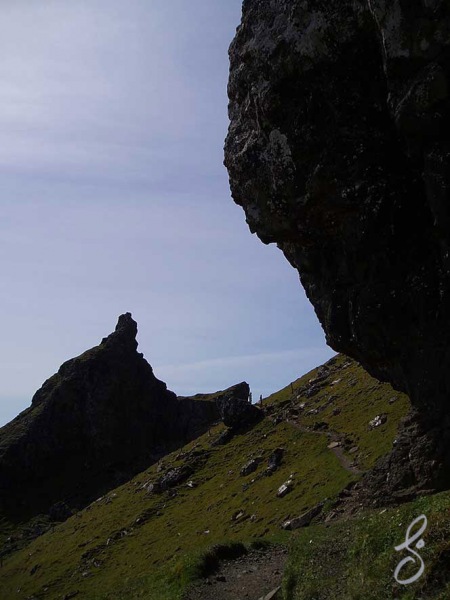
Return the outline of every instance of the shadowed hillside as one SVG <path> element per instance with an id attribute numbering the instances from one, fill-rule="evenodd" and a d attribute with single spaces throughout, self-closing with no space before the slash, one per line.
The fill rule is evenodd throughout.
<path id="1" fill-rule="evenodd" d="M 0 572 L 1 597 L 60 599 L 76 593 L 83 598 L 115 598 L 180 599 L 186 587 L 199 576 L 209 573 L 210 549 L 216 544 L 249 543 L 261 540 L 288 543 L 298 527 L 297 517 L 315 507 L 314 523 L 338 512 L 343 489 L 351 487 L 392 445 L 400 419 L 408 412 L 409 403 L 406 397 L 370 377 L 359 365 L 343 356 L 337 356 L 320 368 L 313 371 L 263 401 L 264 418 L 236 431 L 221 423 L 121 486 L 107 493 L 63 523 L 59 524 L 21 550 L 9 553 Z M 290 566 L 290 581 L 294 581 L 294 567 Z"/>
<path id="2" fill-rule="evenodd" d="M 0 508 L 13 521 L 49 512 L 57 519 L 64 520 L 72 509 L 80 508 L 100 494 L 125 481 L 163 455 L 203 432 L 221 416 L 214 401 L 184 399 L 180 400 L 164 383 L 156 378 L 151 367 L 137 350 L 137 325 L 128 312 L 120 317 L 116 329 L 97 346 L 64 363 L 55 375 L 46 381 L 33 397 L 31 406 L 10 423 L 0 429 Z"/>

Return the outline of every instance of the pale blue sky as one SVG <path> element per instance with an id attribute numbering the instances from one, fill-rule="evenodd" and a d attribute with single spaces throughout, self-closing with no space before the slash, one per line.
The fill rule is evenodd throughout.
<path id="1" fill-rule="evenodd" d="M 95 345 L 114 328 L 119 314 L 130 310 L 139 324 L 138 345 L 160 378 L 179 395 L 222 389 L 244 379 L 250 383 L 255 398 L 278 389 L 332 355 L 312 309 L 299 285 L 297 275 L 274 246 L 266 247 L 248 231 L 243 211 L 232 202 L 223 161 L 223 142 L 228 124 L 226 89 L 228 69 L 227 49 L 240 19 L 241 0 L 33 0 L 3 0 L 0 9 L 0 266 L 3 285 L 0 291 L 0 426 L 28 406 L 35 391 L 64 361 Z"/>

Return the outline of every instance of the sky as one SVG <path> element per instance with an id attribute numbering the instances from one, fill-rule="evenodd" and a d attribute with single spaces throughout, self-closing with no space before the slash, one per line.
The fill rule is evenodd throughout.
<path id="1" fill-rule="evenodd" d="M 68 359 L 97 344 L 114 329 L 119 315 L 130 311 L 138 324 L 138 345 L 158 377 L 180 396 L 223 389 L 243 380 L 249 381 L 255 399 L 279 389 L 333 355 L 295 272 L 275 246 L 265 246 L 249 232 L 242 209 L 233 203 L 223 162 L 223 144 L 228 124 L 227 107 L 228 48 L 241 17 L 241 0 L 37 0 L 3 0 L 0 9 L 0 267 L 2 285 L 0 289 L 0 426 L 28 407 L 35 391 Z"/>

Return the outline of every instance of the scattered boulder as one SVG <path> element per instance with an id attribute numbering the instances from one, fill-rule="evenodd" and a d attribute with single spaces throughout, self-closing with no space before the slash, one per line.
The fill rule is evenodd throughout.
<path id="1" fill-rule="evenodd" d="M 294 487 L 293 479 L 291 477 L 290 479 L 280 486 L 277 492 L 277 497 L 282 498 L 292 491 Z"/>
<path id="2" fill-rule="evenodd" d="M 369 430 L 372 430 L 386 423 L 387 419 L 387 415 L 385 414 L 380 414 L 382 415 L 378 415 L 373 419 L 369 422 Z"/>
<path id="3" fill-rule="evenodd" d="M 308 526 L 314 518 L 320 514 L 322 510 L 324 505 L 323 503 L 319 503 L 314 507 L 304 513 L 300 516 L 291 520 L 286 521 L 282 524 L 282 528 L 287 530 L 291 530 L 296 529 L 302 527 Z"/>
<path id="4" fill-rule="evenodd" d="M 283 459 L 284 453 L 284 448 L 276 448 L 269 457 L 268 462 L 268 466 L 266 470 L 266 474 L 271 474 L 277 470 L 281 464 Z"/>
<path id="5" fill-rule="evenodd" d="M 250 519 L 250 515 L 249 515 L 243 510 L 237 510 L 232 516 L 231 520 L 234 522 L 241 522 Z"/>
<path id="6" fill-rule="evenodd" d="M 149 482 L 143 486 L 143 488 L 146 492 L 150 494 L 153 493 L 158 494 L 163 492 L 164 491 L 159 480 L 154 482 Z"/>
<path id="7" fill-rule="evenodd" d="M 329 449 L 333 449 L 341 446 L 341 443 L 337 441 L 334 441 L 329 444 L 328 444 L 327 448 Z"/>
<path id="8" fill-rule="evenodd" d="M 171 469 L 164 474 L 159 481 L 160 486 L 162 490 L 166 490 L 170 488 L 174 487 L 185 481 L 192 473 L 192 468 L 187 465 L 182 466 Z"/>
<path id="9" fill-rule="evenodd" d="M 240 473 L 241 476 L 246 476 L 257 470 L 257 469 L 259 465 L 262 461 L 262 457 L 257 457 L 250 460 L 241 468 Z"/>
<path id="10" fill-rule="evenodd" d="M 320 392 L 321 388 L 321 386 L 315 385 L 310 386 L 312 387 L 308 387 L 304 393 L 304 395 L 306 398 L 310 398 L 316 395 Z"/>

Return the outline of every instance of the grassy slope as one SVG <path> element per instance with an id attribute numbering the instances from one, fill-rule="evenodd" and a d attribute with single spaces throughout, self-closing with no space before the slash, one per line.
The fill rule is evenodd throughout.
<path id="1" fill-rule="evenodd" d="M 192 478 L 199 486 L 193 489 L 180 484 L 177 496 L 147 494 L 142 485 L 158 477 L 154 466 L 6 559 L 0 571 L 0 600 L 35 598 L 59 599 L 78 590 L 79 597 L 91 599 L 140 598 L 159 600 L 179 600 L 183 588 L 197 572 L 200 556 L 214 544 L 224 541 L 249 541 L 262 538 L 288 541 L 292 534 L 280 530 L 280 524 L 287 518 L 296 516 L 323 499 L 334 497 L 354 476 L 342 468 L 337 458 L 327 447 L 328 440 L 325 435 L 303 432 L 285 420 L 276 426 L 271 418 L 267 418 L 245 434 L 236 437 L 225 446 L 211 447 L 210 442 L 225 428 L 220 424 L 213 429 L 211 439 L 207 434 L 163 460 L 166 468 L 193 462 L 194 458 L 188 454 L 193 448 L 206 451 L 198 458 Z M 379 384 L 352 361 L 344 368 L 347 359 L 340 356 L 334 359 L 333 372 L 320 392 L 311 399 L 297 398 L 298 393 L 316 373 L 316 369 L 293 383 L 294 395 L 289 386 L 265 400 L 264 405 L 274 414 L 290 418 L 287 410 L 302 402 L 307 403 L 298 420 L 304 426 L 319 420 L 328 422 L 331 429 L 345 434 L 351 444 L 359 445 L 357 457 L 360 465 L 368 467 L 392 445 L 399 419 L 407 412 L 408 401 L 386 384 Z M 286 449 L 283 465 L 273 476 L 253 480 L 266 467 L 268 455 L 280 445 Z M 252 456 L 262 456 L 264 461 L 253 475 L 241 477 L 238 470 Z M 276 498 L 276 490 L 294 472 L 295 489 L 283 499 Z M 389 414 L 387 424 L 372 431 L 368 431 L 368 421 L 382 412 Z M 295 587 L 296 561 L 290 567 L 290 587 Z M 252 517 L 237 522 L 231 519 L 239 510 Z M 321 410 L 331 395 L 336 396 L 333 404 Z M 317 409 L 318 414 L 308 414 L 309 407 Z M 340 414 L 333 416 L 332 409 L 341 408 Z M 393 404 L 388 404 L 393 395 L 399 399 Z M 331 386 L 336 378 L 342 381 Z"/>
<path id="2" fill-rule="evenodd" d="M 424 497 L 395 508 L 367 512 L 356 519 L 334 523 L 328 527 L 323 525 L 310 526 L 294 534 L 284 579 L 284 595 L 289 600 L 380 600 L 397 598 L 404 600 L 447 600 L 450 596 L 450 492 L 444 492 L 430 497 Z M 410 555 L 407 551 L 398 552 L 393 548 L 405 541 L 406 531 L 410 523 L 422 514 L 427 517 L 428 525 L 422 536 L 426 546 L 418 551 L 425 565 L 425 571 L 417 581 L 408 585 L 400 585 L 395 580 L 393 574 L 400 560 Z M 399 576 L 403 579 L 414 576 L 418 572 L 419 561 L 407 565 Z M 419 524 L 414 527 L 413 533 L 419 530 Z"/>

